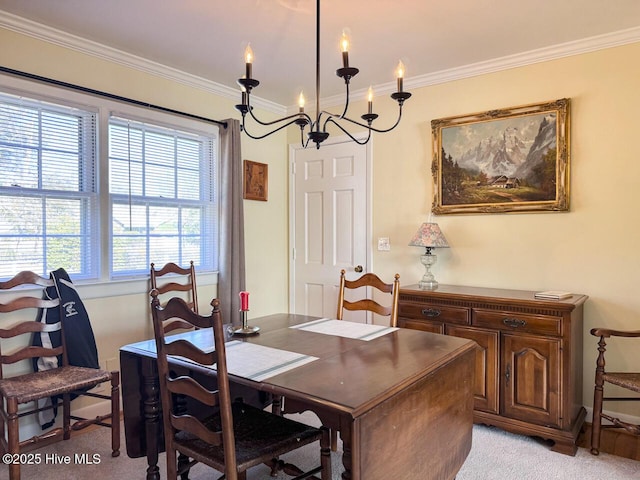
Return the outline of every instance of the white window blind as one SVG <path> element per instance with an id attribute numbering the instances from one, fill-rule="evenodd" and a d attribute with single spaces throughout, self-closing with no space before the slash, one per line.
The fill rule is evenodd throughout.
<path id="1" fill-rule="evenodd" d="M 95 178 L 96 164 L 96 112 L 23 97 L 0 93 L 0 278 L 10 277 L 22 270 L 31 270 L 47 277 L 49 271 L 62 267 L 75 278 L 83 279 L 97 278 L 100 273 L 96 259 L 98 235 L 98 198 Z"/>
<path id="2" fill-rule="evenodd" d="M 151 261 L 160 266 L 168 262 L 187 265 L 192 259 L 199 271 L 214 271 L 217 267 L 217 194 L 215 190 L 216 160 L 216 136 L 176 129 L 112 115 L 109 122 L 109 173 L 111 216 L 111 277 L 132 276 L 148 272 Z"/>

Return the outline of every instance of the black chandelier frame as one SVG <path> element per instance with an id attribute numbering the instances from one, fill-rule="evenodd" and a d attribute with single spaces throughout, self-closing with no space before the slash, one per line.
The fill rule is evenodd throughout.
<path id="1" fill-rule="evenodd" d="M 256 117 L 250 102 L 252 90 L 259 86 L 260 81 L 251 77 L 251 68 L 247 66 L 247 75 L 237 80 L 242 90 L 241 104 L 235 106 L 242 115 L 241 129 L 249 137 L 257 140 L 265 138 L 291 125 L 300 126 L 301 144 L 305 149 L 310 142 L 314 142 L 317 149 L 330 136 L 326 126 L 332 124 L 344 133 L 353 141 L 361 145 L 368 143 L 371 137 L 372 132 L 385 133 L 390 131 L 397 127 L 402 117 L 402 108 L 405 101 L 411 97 L 411 93 L 402 90 L 402 77 L 398 78 L 398 90 L 389 96 L 398 103 L 398 116 L 395 122 L 391 127 L 382 129 L 371 126 L 379 115 L 375 113 L 369 107 L 369 112 L 361 115 L 362 122 L 347 117 L 350 95 L 350 80 L 360 72 L 358 68 L 348 66 L 347 60 L 344 66 L 336 70 L 336 75 L 344 80 L 345 86 L 345 105 L 341 114 L 336 114 L 320 108 L 320 0 L 316 0 L 316 112 L 315 120 L 300 108 L 300 112 L 271 121 L 265 122 Z M 247 114 L 258 124 L 267 127 L 280 125 L 262 135 L 253 135 L 247 129 L 246 122 Z M 359 140 L 352 135 L 344 126 L 338 122 L 343 121 L 366 129 L 368 133 L 365 139 Z M 308 125 L 309 129 L 305 142 L 304 131 Z"/>

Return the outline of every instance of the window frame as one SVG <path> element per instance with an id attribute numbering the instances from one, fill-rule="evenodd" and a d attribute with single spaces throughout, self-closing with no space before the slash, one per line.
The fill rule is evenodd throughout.
<path id="1" fill-rule="evenodd" d="M 202 256 L 215 255 L 219 247 L 218 243 L 219 203 L 218 178 L 219 165 L 219 139 L 217 135 L 208 135 L 201 130 L 195 130 L 184 125 L 178 126 L 156 121 L 150 121 L 139 116 L 127 114 L 120 111 L 110 111 L 109 122 L 115 117 L 120 124 L 128 120 L 135 124 L 149 124 L 151 132 L 156 133 L 165 130 L 169 132 L 178 130 L 184 134 L 184 139 L 188 136 L 213 138 L 212 142 L 216 151 L 212 153 L 213 164 L 208 172 L 205 172 L 204 177 L 210 177 L 212 184 L 207 184 L 206 179 L 202 176 L 198 179 L 201 192 L 205 192 L 211 197 L 217 197 L 212 200 L 213 211 L 208 225 L 209 229 L 203 227 L 200 232 L 201 237 L 212 235 L 216 237 L 215 243 L 205 245 L 201 239 L 200 246 Z M 159 208 L 179 205 L 181 209 L 188 205 L 206 207 L 207 202 L 202 200 L 167 198 L 158 197 L 151 195 L 132 195 L 129 199 L 131 206 L 142 206 Z M 112 279 L 119 279 L 140 275 L 135 273 L 117 273 L 111 270 L 113 256 L 114 242 L 109 241 L 109 273 Z M 113 207 L 115 203 L 122 204 L 122 200 L 128 196 L 121 193 L 109 193 L 109 215 L 113 214 Z M 196 261 L 196 268 L 199 268 L 198 272 L 213 272 L 217 266 L 218 258 L 213 258 L 210 265 L 200 265 Z M 113 222 L 109 221 L 109 236 L 110 240 L 114 239 Z M 144 237 L 147 243 L 155 236 L 148 231 Z M 186 265 L 189 260 L 201 260 L 195 258 L 183 259 L 182 264 Z M 110 122 L 106 130 L 110 130 Z M 178 187 L 178 181 L 174 186 Z M 182 234 L 177 238 L 183 238 Z"/>
<path id="2" fill-rule="evenodd" d="M 111 211 L 109 187 L 109 136 L 109 118 L 113 115 L 126 115 L 139 120 L 179 130 L 183 129 L 213 136 L 215 140 L 214 191 L 216 198 L 216 223 L 214 233 L 219 234 L 219 170 L 220 146 L 218 125 L 165 112 L 157 111 L 138 106 L 39 82 L 12 76 L 0 72 L 0 91 L 15 95 L 20 95 L 38 100 L 89 109 L 97 110 L 95 143 L 97 147 L 95 181 L 98 198 L 97 252 L 94 260 L 98 262 L 97 278 L 73 280 L 84 299 L 148 292 L 148 275 L 125 278 L 112 278 L 110 270 L 111 231 Z M 203 286 L 217 284 L 218 274 L 217 270 L 205 271 L 198 270 L 198 283 Z M 214 255 L 219 255 L 219 251 L 214 251 Z M 214 264 L 218 261 L 216 257 Z"/>
<path id="3" fill-rule="evenodd" d="M 31 151 L 37 158 L 34 166 L 38 172 L 35 178 L 37 185 L 24 185 L 13 190 L 13 187 L 0 187 L 5 194 L 29 201 L 29 198 L 39 204 L 43 221 L 40 233 L 25 236 L 35 240 L 43 254 L 39 259 L 41 265 L 46 271 L 48 258 L 46 245 L 51 242 L 55 243 L 55 239 L 67 236 L 63 233 L 53 234 L 45 233 L 56 224 L 47 220 L 50 204 L 59 201 L 78 202 L 81 214 L 78 224 L 79 230 L 70 235 L 88 248 L 89 254 L 84 260 L 88 266 L 83 272 L 74 272 L 77 279 L 99 279 L 100 271 L 95 256 L 99 249 L 98 241 L 99 235 L 97 228 L 99 224 L 99 197 L 97 171 L 98 159 L 97 154 L 98 112 L 96 108 L 70 101 L 65 102 L 35 94 L 29 94 L 9 88 L 2 88 L 1 94 L 16 98 L 7 102 L 20 108 L 21 100 L 24 96 L 24 108 L 37 111 L 38 144 L 20 145 L 23 149 Z M 41 128 L 46 118 L 57 115 L 77 119 L 81 132 L 75 138 L 79 140 L 77 152 L 66 153 L 82 153 L 80 158 L 84 160 L 77 171 L 69 172 L 81 175 L 82 179 L 78 181 L 77 189 L 43 184 L 52 173 L 46 173 L 46 157 L 54 152 L 65 155 L 59 145 L 50 145 L 46 140 L 51 131 Z M 63 173 L 64 169 L 56 171 L 56 177 Z M 27 264 L 23 269 L 31 268 Z M 57 128 L 57 122 L 52 128 Z"/>

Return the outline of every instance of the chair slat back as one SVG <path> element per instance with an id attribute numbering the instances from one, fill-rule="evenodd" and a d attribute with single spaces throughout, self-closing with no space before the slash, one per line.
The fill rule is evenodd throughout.
<path id="1" fill-rule="evenodd" d="M 162 295 L 171 292 L 190 292 L 188 299 L 185 300 L 189 307 L 196 313 L 198 312 L 197 289 L 195 268 L 192 260 L 188 268 L 182 267 L 172 262 L 167 263 L 161 269 L 156 269 L 154 263 L 151 263 L 150 274 L 151 288 L 156 290 Z M 166 282 L 160 285 L 158 284 L 159 278 L 166 275 L 171 275 Z"/>
<path id="2" fill-rule="evenodd" d="M 184 268 L 172 262 L 167 263 L 161 269 L 156 269 L 154 263 L 151 263 L 150 276 L 151 290 L 157 290 L 159 295 L 175 292 L 189 292 L 185 300 L 190 309 L 198 313 L 197 287 L 194 263 L 191 260 L 189 268 Z M 166 333 L 180 329 L 184 330 L 190 328 L 187 323 L 178 320 L 166 321 L 164 327 Z M 169 275 L 166 279 L 165 283 L 159 284 L 159 277 L 163 277 Z"/>
<path id="3" fill-rule="evenodd" d="M 235 445 L 233 429 L 233 425 L 223 328 L 218 299 L 211 302 L 213 308 L 212 315 L 202 316 L 192 311 L 183 299 L 176 297 L 170 299 L 164 307 L 159 302 L 157 289 L 151 291 L 152 300 L 151 305 L 157 353 L 157 359 L 165 434 L 166 449 L 170 452 L 170 443 L 178 432 L 185 431 L 212 445 Z M 217 390 L 210 390 L 193 377 L 173 375 L 169 362 L 169 356 L 178 356 L 199 364 L 216 366 L 217 374 Z M 214 350 L 205 352 L 186 339 L 172 340 L 163 327 L 166 322 L 175 319 L 182 321 L 195 328 L 212 330 L 214 341 Z M 211 430 L 198 419 L 184 411 L 183 405 L 189 402 L 189 398 L 219 410 L 220 414 L 220 428 Z M 236 466 L 235 448 L 225 448 L 225 461 L 229 470 L 235 471 Z M 177 400 L 178 396 L 183 397 L 187 402 Z"/>
<path id="4" fill-rule="evenodd" d="M 0 329 L 0 357 L 0 378 L 4 378 L 3 366 L 13 364 L 25 360 L 42 357 L 53 357 L 62 355 L 63 362 L 67 362 L 64 353 L 64 338 L 61 321 L 54 324 L 41 323 L 35 319 L 39 309 L 61 308 L 59 299 L 50 299 L 42 298 L 43 288 L 53 286 L 53 280 L 42 277 L 31 271 L 22 271 L 9 280 L 0 283 L 0 291 L 20 295 L 24 292 L 32 292 L 35 296 L 24 295 L 0 303 L 0 313 L 7 313 L 25 311 L 24 315 L 18 315 L 21 319 L 11 325 Z M 62 345 L 56 348 L 49 348 L 45 346 L 31 346 L 31 336 L 20 337 L 26 334 L 36 334 L 44 332 L 55 332 L 60 331 Z M 28 314 L 33 315 L 32 319 L 26 320 L 22 318 Z M 24 290 L 26 287 L 38 287 L 34 290 Z M 11 351 L 5 353 L 7 346 Z M 26 313 L 33 309 L 34 313 Z"/>
<path id="5" fill-rule="evenodd" d="M 346 272 L 343 268 L 341 272 L 337 315 L 337 319 L 343 320 L 344 310 L 355 311 L 369 311 L 378 315 L 390 317 L 389 324 L 394 328 L 397 324 L 399 289 L 399 274 L 395 274 L 393 283 L 385 283 L 376 275 L 372 273 L 367 273 L 354 280 L 347 280 L 345 276 Z M 383 293 L 391 294 L 391 303 L 387 306 L 383 305 L 375 300 L 366 298 L 354 301 L 349 301 L 345 299 L 345 290 L 350 289 L 356 289 L 363 287 L 372 287 Z"/>

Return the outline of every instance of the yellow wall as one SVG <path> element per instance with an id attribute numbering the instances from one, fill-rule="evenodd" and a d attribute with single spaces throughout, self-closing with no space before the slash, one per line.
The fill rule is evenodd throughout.
<path id="1" fill-rule="evenodd" d="M 444 216 L 435 216 L 452 248 L 439 250 L 434 273 L 442 283 L 538 290 L 560 289 L 587 294 L 590 298 L 585 307 L 585 332 L 597 325 L 623 329 L 638 329 L 640 298 L 636 293 L 640 278 L 639 228 L 637 208 L 640 204 L 640 143 L 638 139 L 637 113 L 640 109 L 637 81 L 640 76 L 640 44 L 633 44 L 414 90 L 406 105 L 402 124 L 393 132 L 373 137 L 373 243 L 375 271 L 387 277 L 400 272 L 402 284 L 415 283 L 424 273 L 419 261 L 420 250 L 406 245 L 418 226 L 428 218 L 432 198 L 430 126 L 431 119 L 568 97 L 572 99 L 571 154 L 571 211 L 566 213 L 544 213 Z M 0 29 L 0 65 L 73 83 L 217 119 L 237 116 L 232 101 L 171 81 Z M 287 138 L 284 133 L 260 142 L 243 139 L 243 158 L 269 164 L 269 202 L 245 201 L 248 288 L 253 316 L 288 310 Z M 148 336 L 148 311 L 145 293 L 112 299 L 90 299 L 86 304 L 95 326 L 101 357 L 116 357 L 119 345 Z M 591 406 L 595 340 L 586 333 L 584 361 L 584 405 Z M 628 346 L 610 360 L 622 367 L 637 365 L 635 350 Z M 394 114 L 391 102 L 375 101 L 381 122 Z M 374 247 L 379 236 L 391 237 L 391 252 L 377 252 Z M 628 406 L 619 409 L 640 417 L 638 409 Z M 352 105 L 355 112 L 364 109 L 362 102 Z M 106 313 L 116 307 L 116 314 Z"/>

